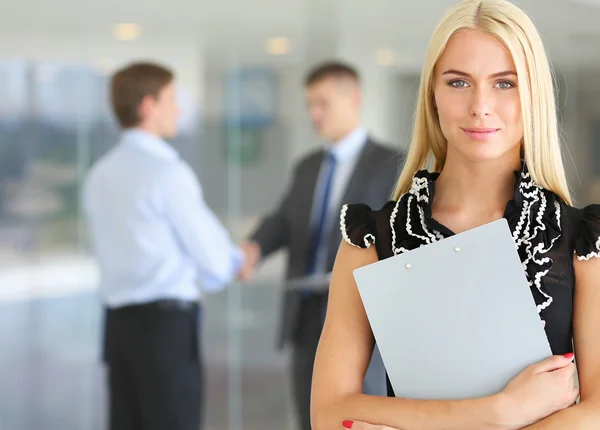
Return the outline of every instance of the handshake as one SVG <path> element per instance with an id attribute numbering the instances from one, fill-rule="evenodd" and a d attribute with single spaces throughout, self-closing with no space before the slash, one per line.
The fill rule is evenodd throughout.
<path id="1" fill-rule="evenodd" d="M 259 244 L 251 241 L 247 241 L 240 244 L 240 248 L 244 255 L 244 259 L 243 264 L 237 275 L 237 279 L 241 281 L 246 281 L 251 280 L 254 276 L 257 266 L 261 257 L 261 250 Z"/>

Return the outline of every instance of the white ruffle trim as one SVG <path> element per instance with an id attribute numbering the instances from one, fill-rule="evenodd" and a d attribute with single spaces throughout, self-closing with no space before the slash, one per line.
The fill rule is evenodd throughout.
<path id="1" fill-rule="evenodd" d="M 347 243 L 353 246 L 361 248 L 361 246 L 354 244 L 350 239 L 347 232 L 346 221 L 345 222 L 346 214 L 348 209 L 348 205 L 346 203 L 342 208 L 340 215 L 340 227 L 343 239 Z M 365 248 L 369 248 L 371 245 L 375 243 L 375 237 L 372 233 L 368 233 L 363 237 Z"/>
<path id="2" fill-rule="evenodd" d="M 524 199 L 519 220 L 513 231 L 513 237 L 517 251 L 524 251 L 526 257 L 522 264 L 530 286 L 535 287 L 544 299 L 542 303 L 537 305 L 538 314 L 552 304 L 553 298 L 543 290 L 541 280 L 550 270 L 540 270 L 531 278 L 527 270 L 528 266 L 533 264 L 542 266 L 552 261 L 549 257 L 544 256 L 553 246 L 556 241 L 560 238 L 560 234 L 553 238 L 547 248 L 544 248 L 544 243 L 539 243 L 534 246 L 533 242 L 539 233 L 547 230 L 546 226 L 543 221 L 544 214 L 547 210 L 554 209 L 559 231 L 561 224 L 561 208 L 559 202 L 554 202 L 553 208 L 548 208 L 548 203 L 543 189 L 533 181 L 528 172 L 522 172 L 518 190 Z M 414 177 L 412 185 L 407 194 L 398 199 L 390 217 L 390 224 L 392 232 L 392 250 L 395 255 L 409 251 L 403 247 L 396 247 L 397 236 L 395 223 L 401 202 L 406 198 L 406 231 L 409 235 L 418 239 L 422 242 L 421 247 L 444 238 L 439 231 L 430 231 L 426 224 L 424 208 L 417 205 L 419 221 L 411 219 L 411 213 L 414 213 L 414 205 L 420 202 L 429 203 L 429 179 L 425 177 Z M 595 246 L 598 251 L 578 259 L 586 259 L 600 256 L 600 237 Z M 419 227 L 422 229 L 422 234 L 418 234 L 413 231 Z M 537 213 L 531 213 L 539 202 Z M 545 327 L 545 322 L 542 318 L 542 323 Z"/>
<path id="3" fill-rule="evenodd" d="M 596 250 L 586 255 L 582 256 L 577 255 L 577 259 L 580 261 L 588 260 L 592 258 L 600 258 L 600 237 L 599 237 L 595 244 Z"/>
<path id="4" fill-rule="evenodd" d="M 535 287 L 538 291 L 545 299 L 542 303 L 537 305 L 537 309 L 538 313 L 547 308 L 553 302 L 553 298 L 542 290 L 541 279 L 547 274 L 549 270 L 540 271 L 534 274 L 534 279 L 530 279 L 527 269 L 529 263 L 532 262 L 538 265 L 543 265 L 550 262 L 550 258 L 541 256 L 546 254 L 560 237 L 560 234 L 552 239 L 548 247 L 544 250 L 544 244 L 540 243 L 534 246 L 533 241 L 540 231 L 545 231 L 546 227 L 543 221 L 543 216 L 547 208 L 547 202 L 546 197 L 541 187 L 537 186 L 531 179 L 529 173 L 525 173 L 521 176 L 523 180 L 520 185 L 521 189 L 521 193 L 527 200 L 524 201 L 521 216 L 513 234 L 513 239 L 518 250 L 524 246 L 525 253 L 527 257 L 522 263 L 530 285 Z M 553 209 L 560 228 L 561 211 L 559 202 L 555 202 Z M 539 209 L 535 217 L 532 217 L 532 208 L 539 202 Z M 522 229 L 525 226 L 533 226 L 533 228 Z M 531 192 L 526 192 L 525 189 L 531 189 Z"/>
<path id="5" fill-rule="evenodd" d="M 405 227 L 408 234 L 423 241 L 423 245 L 429 244 L 437 241 L 443 239 L 443 235 L 437 231 L 430 231 L 426 225 L 425 214 L 423 208 L 418 205 L 416 207 L 419 214 L 419 224 L 426 236 L 420 235 L 414 232 L 411 217 L 411 208 L 419 202 L 429 203 L 429 182 L 428 178 L 419 178 L 415 177 L 409 190 L 406 205 L 407 210 L 406 223 Z M 392 251 L 396 255 L 409 251 L 403 247 L 396 248 L 396 234 L 395 223 L 401 199 L 397 201 L 390 217 L 390 225 L 392 233 Z"/>

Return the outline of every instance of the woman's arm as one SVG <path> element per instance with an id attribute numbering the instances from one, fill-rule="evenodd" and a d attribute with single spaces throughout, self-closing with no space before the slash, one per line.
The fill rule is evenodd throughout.
<path id="1" fill-rule="evenodd" d="M 544 430 L 593 430 L 600 429 L 600 258 L 593 258 L 586 261 L 580 261 L 576 259 L 574 264 L 576 281 L 574 303 L 574 315 L 573 324 L 575 351 L 581 394 L 580 403 L 570 408 L 561 411 L 538 423 L 526 428 Z"/>
<path id="2" fill-rule="evenodd" d="M 362 395 L 363 380 L 374 343 L 372 332 L 353 276 L 353 269 L 378 261 L 375 248 L 359 249 L 342 242 L 332 274 L 326 320 L 317 351 L 313 377 L 311 412 L 313 430 L 324 430 L 341 429 L 344 420 L 363 421 L 405 430 L 454 430 L 517 429 L 527 424 L 518 415 L 513 405 L 514 396 L 510 398 L 503 394 L 478 399 L 455 401 L 423 401 Z"/>

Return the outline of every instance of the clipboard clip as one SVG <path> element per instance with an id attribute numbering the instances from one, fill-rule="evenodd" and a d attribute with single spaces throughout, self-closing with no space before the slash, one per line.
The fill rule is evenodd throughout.
<path id="1" fill-rule="evenodd" d="M 456 246 L 452 249 L 457 253 L 461 251 L 461 250 L 460 246 Z M 405 265 L 405 269 L 411 269 L 412 267 L 413 266 L 409 263 L 406 263 Z"/>

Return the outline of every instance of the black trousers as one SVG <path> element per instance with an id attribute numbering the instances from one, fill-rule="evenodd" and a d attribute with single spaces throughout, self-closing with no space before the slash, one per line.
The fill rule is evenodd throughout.
<path id="1" fill-rule="evenodd" d="M 291 367 L 292 374 L 291 378 L 293 399 L 299 430 L 311 430 L 310 417 L 310 404 L 312 377 L 317 347 L 322 331 L 327 304 L 328 295 L 324 293 L 314 293 L 302 298 L 297 324 L 292 342 Z"/>
<path id="2" fill-rule="evenodd" d="M 200 430 L 203 416 L 203 374 L 199 330 L 200 310 L 195 303 L 172 301 L 161 301 L 152 303 L 105 310 L 104 358 L 108 371 L 109 405 L 109 430 Z"/>

